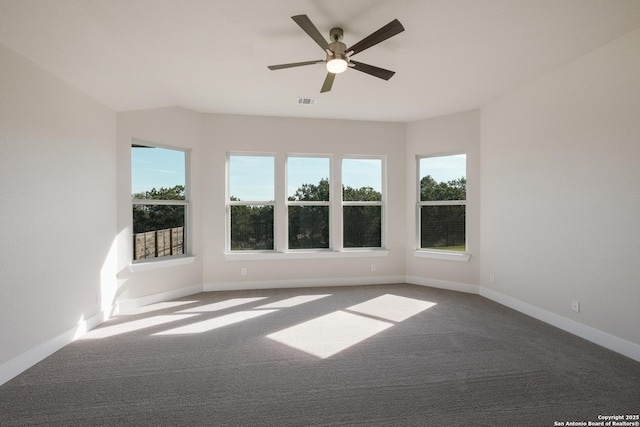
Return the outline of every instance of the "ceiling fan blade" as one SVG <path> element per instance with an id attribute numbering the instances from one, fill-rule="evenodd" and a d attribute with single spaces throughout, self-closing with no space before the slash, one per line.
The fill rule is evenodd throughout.
<path id="1" fill-rule="evenodd" d="M 328 72 L 322 87 L 321 89 L 321 93 L 327 92 L 331 90 L 336 74 L 329 72 Z"/>
<path id="2" fill-rule="evenodd" d="M 324 63 L 324 60 L 318 60 L 314 61 L 306 61 L 302 62 L 292 63 L 273 65 L 267 67 L 271 70 L 276 70 L 295 67 L 302 66 L 311 65 L 320 63 Z"/>
<path id="3" fill-rule="evenodd" d="M 356 54 L 377 44 L 404 31 L 404 28 L 400 22 L 396 19 L 395 19 L 378 30 L 347 49 L 347 54 L 351 56 Z"/>
<path id="4" fill-rule="evenodd" d="M 389 80 L 396 72 L 388 70 L 382 68 L 359 62 L 353 61 L 349 61 L 355 65 L 351 68 L 371 75 L 385 80 Z"/>
<path id="5" fill-rule="evenodd" d="M 321 34 L 315 25 L 311 21 L 308 16 L 303 14 L 290 17 L 324 50 L 325 50 L 330 46 L 326 40 Z"/>

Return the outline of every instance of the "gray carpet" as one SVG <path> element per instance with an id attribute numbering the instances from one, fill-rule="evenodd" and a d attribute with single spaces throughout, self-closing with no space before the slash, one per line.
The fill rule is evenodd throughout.
<path id="1" fill-rule="evenodd" d="M 203 293 L 175 301 L 181 305 L 158 304 L 134 314 L 117 316 L 0 387 L 0 425 L 121 426 L 290 426 L 356 425 L 403 426 L 553 426 L 555 421 L 598 421 L 598 415 L 635 414 L 640 413 L 640 364 L 478 296 L 403 284 L 396 285 Z M 291 298 L 307 295 L 330 295 L 325 297 L 285 307 Z M 409 317 L 401 318 L 405 302 Z"/>

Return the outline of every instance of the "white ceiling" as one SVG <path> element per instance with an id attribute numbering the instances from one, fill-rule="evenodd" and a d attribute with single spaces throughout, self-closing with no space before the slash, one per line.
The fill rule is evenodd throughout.
<path id="1" fill-rule="evenodd" d="M 405 122 L 477 108 L 498 97 L 639 27 L 640 23 L 640 0 L 236 0 L 0 0 L 0 42 L 116 111 L 172 106 L 179 106 L 204 112 Z M 355 56 L 356 60 L 396 71 L 392 80 L 384 81 L 352 69 L 338 76 L 331 92 L 319 94 L 326 72 L 322 64 L 275 71 L 268 70 L 266 65 L 324 59 L 323 51 L 289 17 L 306 13 L 324 36 L 335 26 L 344 28 L 344 42 L 350 46 L 397 17 L 406 31 Z M 317 97 L 316 106 L 298 106 L 297 97 Z"/>

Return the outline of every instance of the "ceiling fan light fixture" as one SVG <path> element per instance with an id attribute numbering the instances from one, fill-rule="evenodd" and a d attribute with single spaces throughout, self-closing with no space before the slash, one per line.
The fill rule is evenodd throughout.
<path id="1" fill-rule="evenodd" d="M 333 57 L 327 61 L 326 67 L 328 72 L 332 73 L 337 74 L 344 72 L 348 67 L 348 61 L 340 57 Z"/>
<path id="2" fill-rule="evenodd" d="M 322 60 L 273 65 L 267 66 L 271 70 L 276 70 L 316 64 L 324 62 L 328 71 L 321 89 L 320 94 L 331 90 L 336 75 L 345 71 L 350 67 L 356 70 L 384 80 L 389 80 L 395 72 L 360 62 L 352 61 L 351 57 L 404 31 L 402 24 L 396 19 L 376 31 L 348 48 L 342 41 L 344 32 L 341 28 L 335 27 L 330 30 L 330 43 L 328 43 L 307 15 L 296 15 L 291 17 L 294 22 L 326 53 L 326 58 Z"/>

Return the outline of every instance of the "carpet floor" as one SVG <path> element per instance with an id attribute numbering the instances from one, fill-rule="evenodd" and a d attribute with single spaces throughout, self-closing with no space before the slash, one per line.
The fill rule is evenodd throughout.
<path id="1" fill-rule="evenodd" d="M 479 296 L 405 284 L 393 285 L 287 289 L 203 293 L 142 308 L 133 313 L 119 314 L 0 387 L 0 426 L 58 425 L 63 426 L 552 426 L 565 422 L 600 422 L 599 416 L 640 414 L 640 363 L 622 356 L 495 303 Z"/>

